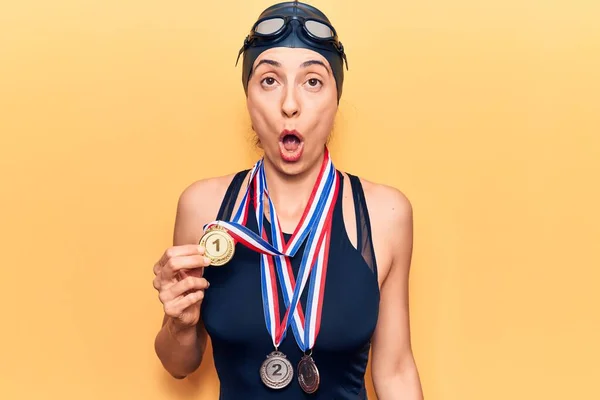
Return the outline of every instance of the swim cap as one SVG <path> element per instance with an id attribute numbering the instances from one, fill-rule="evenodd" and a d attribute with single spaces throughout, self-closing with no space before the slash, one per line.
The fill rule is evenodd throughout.
<path id="1" fill-rule="evenodd" d="M 248 83 L 254 62 L 263 51 L 276 47 L 305 48 L 313 50 L 322 55 L 329 63 L 336 83 L 338 103 L 342 93 L 344 75 L 343 66 L 345 60 L 347 69 L 347 59 L 342 44 L 338 39 L 336 31 L 324 13 L 310 5 L 295 1 L 289 1 L 276 4 L 269 7 L 261 13 L 251 30 L 238 54 L 238 61 L 241 54 L 244 53 L 242 76 L 242 82 L 247 96 L 248 90 Z"/>

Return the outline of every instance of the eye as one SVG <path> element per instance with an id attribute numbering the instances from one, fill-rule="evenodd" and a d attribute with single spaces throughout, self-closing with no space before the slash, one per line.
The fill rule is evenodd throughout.
<path id="1" fill-rule="evenodd" d="M 319 79 L 315 78 L 309 78 L 304 84 L 307 89 L 311 91 L 317 91 L 323 86 L 323 82 Z"/>
<path id="2" fill-rule="evenodd" d="M 261 82 L 262 85 L 267 86 L 273 86 L 276 82 L 276 80 L 272 77 L 265 77 Z"/>

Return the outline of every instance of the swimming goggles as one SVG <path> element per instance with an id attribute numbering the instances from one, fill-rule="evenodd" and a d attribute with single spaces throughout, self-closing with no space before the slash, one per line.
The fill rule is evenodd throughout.
<path id="1" fill-rule="evenodd" d="M 295 20 L 298 22 L 306 36 L 298 35 L 304 41 L 309 40 L 314 42 L 310 44 L 329 50 L 333 47 L 340 55 L 344 60 L 348 70 L 348 64 L 346 55 L 342 44 L 339 40 L 336 31 L 330 24 L 310 18 L 295 15 L 293 16 L 285 15 L 287 16 L 269 16 L 258 20 L 253 26 L 248 36 L 245 38 L 244 43 L 238 54 L 236 65 L 242 53 L 249 47 L 255 44 L 264 43 L 274 43 L 287 37 L 291 28 L 291 22 Z"/>

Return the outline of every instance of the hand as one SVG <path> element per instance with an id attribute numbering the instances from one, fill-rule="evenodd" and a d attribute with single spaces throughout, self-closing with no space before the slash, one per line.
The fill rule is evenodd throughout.
<path id="1" fill-rule="evenodd" d="M 204 248 L 197 245 L 181 245 L 171 247 L 165 251 L 159 261 L 155 264 L 153 269 L 155 276 L 153 283 L 154 287 L 159 293 L 159 299 L 163 305 L 165 314 L 172 319 L 172 323 L 179 329 L 191 328 L 199 322 L 200 306 L 204 296 L 204 290 L 210 286 L 207 280 L 202 277 L 204 268 L 210 264 L 210 260 L 204 256 Z"/>

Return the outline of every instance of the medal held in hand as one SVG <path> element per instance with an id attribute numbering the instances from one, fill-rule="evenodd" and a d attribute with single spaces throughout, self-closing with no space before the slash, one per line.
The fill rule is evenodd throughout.
<path id="1" fill-rule="evenodd" d="M 232 259 L 235 252 L 235 244 L 233 238 L 226 232 L 228 231 L 219 225 L 215 225 L 206 230 L 206 231 L 198 243 L 205 248 L 205 256 L 211 260 L 210 266 L 221 266 L 226 264 Z"/>
<path id="2" fill-rule="evenodd" d="M 205 254 L 211 261 L 210 266 L 220 266 L 224 265 L 234 257 L 236 241 L 245 245 L 249 245 L 240 235 L 240 231 L 252 234 L 245 226 L 247 218 L 249 202 L 249 193 L 250 185 L 249 185 L 241 203 L 232 221 L 231 222 L 223 221 L 214 221 L 204 226 L 204 233 L 199 242 L 205 249 Z M 257 167 L 255 166 L 251 173 L 251 178 L 256 174 Z M 238 233 L 236 234 L 236 227 Z"/>
<path id="3" fill-rule="evenodd" d="M 275 208 L 269 196 L 264 170 L 263 160 L 259 160 L 252 169 L 248 187 L 240 205 L 232 221 L 216 221 L 205 226 L 207 236 L 213 227 L 218 226 L 229 234 L 237 242 L 261 254 L 261 284 L 265 322 L 273 343 L 275 351 L 268 355 L 259 370 L 261 379 L 268 388 L 280 389 L 289 385 L 293 376 L 293 369 L 287 357 L 278 349 L 290 325 L 297 343 L 304 354 L 312 349 L 319 332 L 328 258 L 332 216 L 339 189 L 339 178 L 326 149 L 320 172 L 302 217 L 290 240 L 286 243 L 280 226 Z M 311 356 L 304 356 L 298 365 L 299 383 L 304 392 L 312 393 L 317 390 L 320 380 L 317 367 Z M 244 226 L 248 217 L 250 200 L 254 200 L 259 235 Z M 305 241 L 306 243 L 296 280 L 292 273 L 290 258 L 294 256 Z M 265 199 L 267 199 L 271 220 L 271 244 L 263 224 Z M 300 304 L 300 297 L 310 277 L 311 281 L 309 286 L 306 317 Z M 277 285 L 277 279 L 281 284 L 286 310 L 281 321 Z M 205 242 L 210 246 L 210 235 Z"/>

